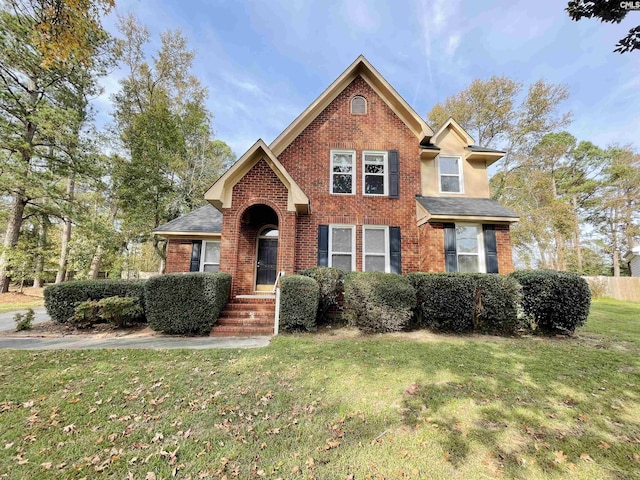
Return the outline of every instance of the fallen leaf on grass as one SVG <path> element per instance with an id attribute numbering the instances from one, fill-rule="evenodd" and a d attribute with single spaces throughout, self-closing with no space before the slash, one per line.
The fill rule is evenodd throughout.
<path id="1" fill-rule="evenodd" d="M 419 386 L 417 382 L 413 382 L 405 391 L 408 395 L 414 395 L 417 393 Z"/>
<path id="2" fill-rule="evenodd" d="M 592 461 L 594 460 L 590 457 L 591 456 L 585 453 L 583 453 L 580 455 L 580 459 L 586 461 Z"/>
<path id="3" fill-rule="evenodd" d="M 156 476 L 154 472 L 147 472 L 145 479 L 146 480 L 156 480 L 157 477 Z"/>
<path id="4" fill-rule="evenodd" d="M 52 467 L 52 462 L 45 462 L 41 464 L 41 467 L 46 470 L 50 470 Z"/>
<path id="5" fill-rule="evenodd" d="M 554 458 L 555 463 L 560 463 L 558 464 L 565 463 L 567 459 L 567 456 L 562 452 L 564 451 L 556 451 L 554 452 L 555 460 Z"/>
<path id="6" fill-rule="evenodd" d="M 611 448 L 611 445 L 604 441 L 601 441 L 599 445 L 599 448 L 603 449 L 607 449 Z"/>

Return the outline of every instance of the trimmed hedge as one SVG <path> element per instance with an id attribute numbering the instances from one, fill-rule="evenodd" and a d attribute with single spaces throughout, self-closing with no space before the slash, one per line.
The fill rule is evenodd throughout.
<path id="1" fill-rule="evenodd" d="M 317 320 L 320 322 L 330 323 L 331 319 L 326 316 L 332 306 L 340 307 L 338 300 L 344 292 L 344 271 L 335 268 L 327 267 L 312 267 L 300 271 L 298 274 L 312 278 L 319 284 L 319 302 Z"/>
<path id="2" fill-rule="evenodd" d="M 349 274 L 345 277 L 345 311 L 350 324 L 367 333 L 400 331 L 406 327 L 412 317 L 412 310 L 416 305 L 416 293 L 410 282 L 403 276 L 396 274 L 375 272 L 365 273 L 354 272 Z"/>
<path id="3" fill-rule="evenodd" d="M 418 306 L 416 310 L 418 322 L 421 326 L 437 331 L 452 332 L 475 332 L 499 334 L 514 334 L 528 331 L 530 327 L 520 308 L 522 289 L 515 279 L 505 276 L 490 274 L 448 273 L 411 273 L 406 277 L 416 290 Z"/>
<path id="4" fill-rule="evenodd" d="M 573 333 L 578 326 L 582 326 L 586 321 L 589 313 L 591 301 L 591 294 L 588 282 L 577 274 L 547 270 L 535 270 L 527 271 L 523 270 L 509 274 L 522 285 L 524 296 L 522 303 L 524 311 L 536 325 L 537 329 L 543 333 L 549 334 L 564 333 Z"/>
<path id="5" fill-rule="evenodd" d="M 308 331 L 316 331 L 316 320 L 320 295 L 320 288 L 317 281 L 307 276 L 299 275 L 286 275 L 281 279 L 280 308 L 279 323 L 282 330 L 291 330 L 302 327 Z"/>
<path id="6" fill-rule="evenodd" d="M 190 273 L 184 274 L 178 273 L 155 276 L 149 279 L 145 287 L 146 313 L 149 325 L 153 330 L 169 334 L 208 334 L 215 323 L 228 300 L 231 282 L 231 275 L 224 273 Z"/>
<path id="7" fill-rule="evenodd" d="M 145 281 L 117 280 L 87 280 L 85 281 L 73 281 L 47 286 L 44 290 L 45 307 L 49 316 L 55 321 L 59 323 L 67 322 L 75 313 L 75 308 L 78 303 L 90 300 L 96 301 L 106 298 L 115 296 L 136 298 L 141 306 L 145 305 Z M 143 314 L 138 320 L 144 320 L 144 307 Z"/>

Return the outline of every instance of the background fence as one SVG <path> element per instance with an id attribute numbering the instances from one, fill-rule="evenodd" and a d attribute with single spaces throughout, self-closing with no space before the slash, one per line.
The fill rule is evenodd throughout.
<path id="1" fill-rule="evenodd" d="M 590 285 L 594 297 L 604 296 L 620 300 L 627 301 L 640 302 L 640 277 L 617 277 L 598 276 L 594 277 L 584 277 Z"/>

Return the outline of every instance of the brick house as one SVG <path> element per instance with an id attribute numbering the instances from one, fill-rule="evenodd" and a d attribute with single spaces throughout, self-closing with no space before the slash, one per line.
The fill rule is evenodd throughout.
<path id="1" fill-rule="evenodd" d="M 232 299 L 272 290 L 278 272 L 290 273 L 318 264 L 356 271 L 414 272 L 472 271 L 504 274 L 513 270 L 509 225 L 519 219 L 516 214 L 490 198 L 487 167 L 503 156 L 503 152 L 474 145 L 472 137 L 452 118 L 434 132 L 363 56 L 359 57 L 269 145 L 259 139 L 204 195 L 209 204 L 160 227 L 153 232 L 168 239 L 166 272 L 223 271 L 233 274 Z"/>

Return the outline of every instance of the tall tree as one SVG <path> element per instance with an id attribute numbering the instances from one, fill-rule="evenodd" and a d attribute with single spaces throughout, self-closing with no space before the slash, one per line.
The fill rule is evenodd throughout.
<path id="1" fill-rule="evenodd" d="M 219 158 L 220 143 L 214 143 L 211 125 L 211 116 L 206 107 L 207 91 L 191 72 L 194 53 L 188 50 L 185 37 L 178 31 L 162 32 L 160 50 L 151 62 L 147 62 L 143 48 L 149 40 L 149 32 L 133 17 L 120 18 L 120 28 L 124 38 L 121 44 L 124 62 L 130 73 L 121 83 L 121 89 L 114 97 L 116 127 L 125 155 L 114 170 L 124 229 L 131 238 L 146 238 L 154 228 L 202 203 L 202 193 L 220 174 L 225 158 Z M 164 262 L 166 255 L 166 243 L 155 235 L 152 240 L 157 253 Z"/>
<path id="2" fill-rule="evenodd" d="M 566 10 L 573 21 L 578 21 L 584 18 L 596 18 L 605 23 L 620 23 L 631 10 L 623 7 L 623 2 L 608 0 L 569 0 Z M 616 45 L 615 52 L 624 53 L 632 51 L 640 48 L 640 24 L 630 30 Z"/>
<path id="3" fill-rule="evenodd" d="M 74 64 L 79 58 L 87 61 L 97 53 L 97 44 L 90 38 L 98 32 L 102 32 L 101 17 L 111 11 L 115 4 L 114 0 L 5 0 L 9 8 L 18 16 L 27 19 L 34 27 L 31 31 L 30 43 L 40 52 L 41 66 L 47 68 L 63 63 Z"/>
<path id="4" fill-rule="evenodd" d="M 0 255 L 0 292 L 7 291 L 9 280 L 7 275 L 9 251 L 17 244 L 27 205 L 38 206 L 37 199 L 59 197 L 57 177 L 59 169 L 68 167 L 68 158 L 64 153 L 64 144 L 74 142 L 83 120 L 75 102 L 71 101 L 81 84 L 85 95 L 95 93 L 97 88 L 96 77 L 103 72 L 110 48 L 108 38 L 103 31 L 87 33 L 94 47 L 92 58 L 74 58 L 70 61 L 52 63 L 43 68 L 44 57 L 33 41 L 33 32 L 36 27 L 34 18 L 12 11 L 7 7 L 0 10 L 0 145 L 3 175 L 0 179 L 0 192 L 11 199 L 2 251 Z M 9 6 L 15 6 L 16 2 L 9 2 Z"/>

